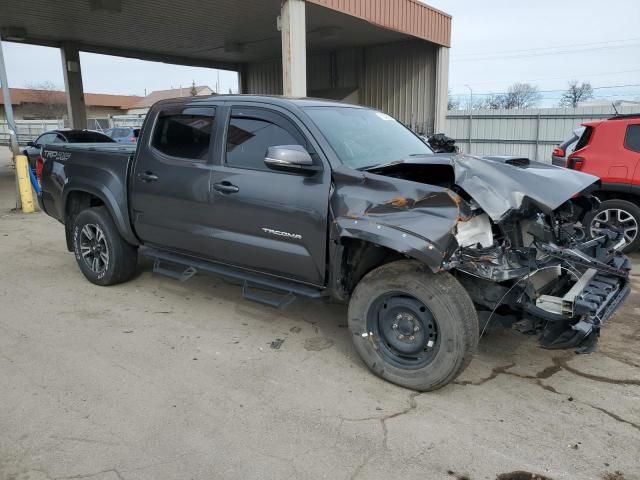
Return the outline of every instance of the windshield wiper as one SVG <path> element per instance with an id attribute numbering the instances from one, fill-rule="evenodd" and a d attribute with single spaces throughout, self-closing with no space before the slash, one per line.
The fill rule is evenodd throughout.
<path id="1" fill-rule="evenodd" d="M 374 165 L 366 167 L 364 167 L 358 170 L 370 171 L 373 170 L 384 169 L 392 166 L 397 165 L 404 163 L 405 159 L 401 159 L 399 160 L 395 160 L 387 163 Z"/>
<path id="2" fill-rule="evenodd" d="M 432 155 L 428 153 L 413 153 L 415 154 L 410 154 L 403 158 L 386 163 L 382 164 L 372 165 L 363 167 L 357 169 L 361 171 L 366 171 L 382 169 L 401 164 L 405 162 L 407 158 L 421 156 Z"/>

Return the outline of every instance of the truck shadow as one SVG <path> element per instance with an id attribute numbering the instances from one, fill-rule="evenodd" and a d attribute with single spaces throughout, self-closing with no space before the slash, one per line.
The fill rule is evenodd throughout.
<path id="1" fill-rule="evenodd" d="M 273 348 L 279 348 L 287 339 L 291 339 L 283 348 L 288 347 L 294 338 L 297 342 L 304 339 L 303 348 L 310 352 L 333 348 L 341 355 L 361 368 L 366 369 L 355 350 L 351 340 L 351 333 L 347 324 L 347 304 L 298 298 L 284 309 L 279 309 L 243 298 L 241 282 L 208 275 L 196 275 L 185 283 L 153 273 L 153 263 L 147 259 L 141 259 L 136 280 L 153 284 L 154 295 L 169 300 L 174 306 L 187 312 L 191 309 L 215 309 L 217 305 L 224 305 L 238 320 L 240 326 L 252 328 L 268 328 L 275 333 Z M 481 338 L 473 365 L 478 364 L 472 370 L 478 371 L 473 377 L 482 377 L 485 370 L 514 362 L 517 357 L 522 361 L 538 364 L 543 368 L 551 362 L 552 353 L 538 347 L 536 337 L 522 334 L 496 324 L 489 326 Z M 216 325 L 213 317 L 210 324 Z"/>

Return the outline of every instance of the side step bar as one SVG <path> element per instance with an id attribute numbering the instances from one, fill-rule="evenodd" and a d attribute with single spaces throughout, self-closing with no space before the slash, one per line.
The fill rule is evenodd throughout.
<path id="1" fill-rule="evenodd" d="M 322 298 L 328 296 L 328 292 L 323 289 L 319 289 L 277 278 L 237 269 L 224 265 L 161 251 L 149 247 L 141 248 L 141 253 L 154 261 L 153 272 L 161 274 L 183 282 L 191 278 L 198 272 L 226 277 L 243 281 L 243 296 L 248 299 L 278 308 L 283 308 L 290 304 L 297 296 L 314 299 Z"/>

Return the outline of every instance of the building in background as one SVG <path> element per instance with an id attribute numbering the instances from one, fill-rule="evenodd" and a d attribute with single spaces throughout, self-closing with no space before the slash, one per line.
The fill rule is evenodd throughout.
<path id="1" fill-rule="evenodd" d="M 67 118 L 67 110 L 66 95 L 64 91 L 15 88 L 10 88 L 10 94 L 15 120 L 63 120 Z M 127 113 L 131 106 L 140 101 L 143 97 L 116 95 L 85 93 L 84 98 L 86 108 L 87 118 L 106 119 L 115 115 L 122 115 Z M 5 120 L 3 92 L 0 92 L 0 121 Z"/>
<path id="2" fill-rule="evenodd" d="M 80 51 L 232 71 L 238 73 L 238 92 L 248 94 L 282 94 L 297 97 L 311 95 L 347 101 L 376 108 L 394 116 L 419 133 L 442 131 L 445 124 L 451 32 L 451 16 L 417 0 L 371 1 L 317 0 L 249 0 L 242 2 L 223 0 L 208 2 L 158 0 L 150 3 L 110 1 L 90 2 L 92 7 L 88 9 L 86 0 L 68 0 L 62 9 L 57 2 L 25 0 L 4 2 L 0 25 L 5 40 L 60 48 L 71 122 L 75 127 L 82 128 L 88 124 L 85 114 Z M 83 27 L 70 29 L 69 24 Z"/>
<path id="3" fill-rule="evenodd" d="M 142 98 L 137 97 L 137 101 L 129 107 L 126 113 L 129 115 L 145 115 L 153 104 L 161 100 L 189 96 L 208 96 L 215 93 L 209 86 L 188 86 L 183 88 L 164 90 L 160 90 L 154 91 Z"/>

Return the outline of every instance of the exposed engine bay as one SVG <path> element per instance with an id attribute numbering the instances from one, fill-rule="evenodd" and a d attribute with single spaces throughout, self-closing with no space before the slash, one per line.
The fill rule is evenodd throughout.
<path id="1" fill-rule="evenodd" d="M 598 206 L 598 200 L 589 195 L 589 190 L 598 179 L 594 177 L 541 164 L 524 159 L 509 157 L 495 157 L 481 158 L 459 155 L 454 157 L 432 157 L 428 160 L 412 160 L 380 167 L 375 173 L 448 188 L 461 198 L 458 218 L 453 231 L 458 246 L 443 257 L 442 269 L 452 272 L 467 290 L 477 307 L 483 330 L 491 321 L 511 326 L 525 333 L 538 334 L 540 343 L 545 348 L 575 348 L 582 353 L 595 349 L 601 328 L 629 293 L 628 277 L 631 263 L 620 251 L 626 245 L 622 232 L 603 231 L 599 237 L 589 238 L 582 224 L 584 216 Z"/>
<path id="2" fill-rule="evenodd" d="M 486 321 L 510 320 L 524 333 L 541 333 L 540 344 L 547 348 L 568 348 L 577 347 L 582 351 L 591 351 L 595 345 L 601 327 L 629 293 L 627 278 L 630 267 L 629 260 L 618 251 L 626 244 L 621 234 L 610 231 L 596 238 L 587 239 L 579 221 L 586 211 L 579 203 L 588 204 L 586 197 L 579 197 L 564 204 L 549 215 L 538 213 L 532 217 L 492 224 L 485 213 L 480 213 L 466 222 L 459 223 L 457 237 L 461 247 L 452 257 L 447 267 L 455 270 L 457 277 L 467 289 Z"/>

